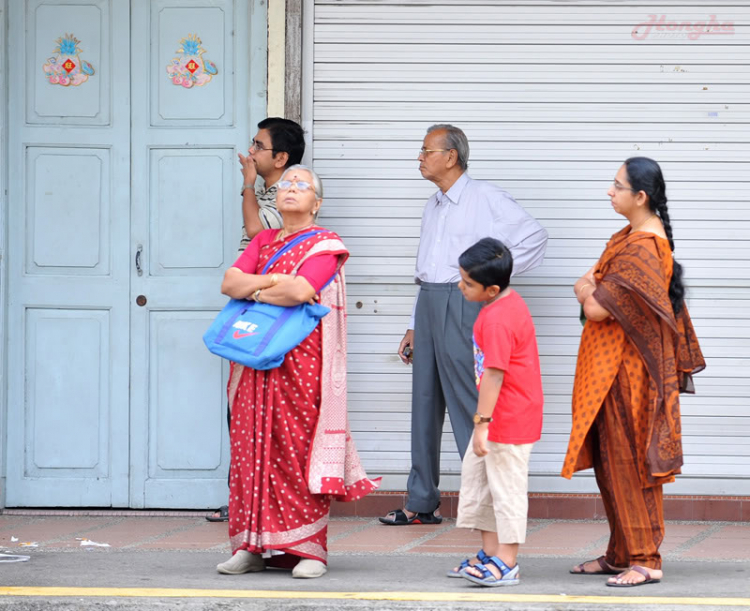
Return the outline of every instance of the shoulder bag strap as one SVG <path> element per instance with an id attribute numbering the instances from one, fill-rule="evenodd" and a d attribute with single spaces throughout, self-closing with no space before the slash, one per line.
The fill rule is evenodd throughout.
<path id="1" fill-rule="evenodd" d="M 272 264 L 276 262 L 280 257 L 288 251 L 307 239 L 322 232 L 322 230 L 312 230 L 296 237 L 274 254 L 264 267 L 261 274 L 265 274 Z"/>

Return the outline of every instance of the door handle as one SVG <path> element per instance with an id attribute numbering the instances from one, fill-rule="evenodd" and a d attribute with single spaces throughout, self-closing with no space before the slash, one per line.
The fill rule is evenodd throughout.
<path id="1" fill-rule="evenodd" d="M 141 264 L 141 258 L 143 250 L 143 246 L 138 243 L 135 258 L 135 264 L 138 276 L 143 276 L 143 270 Z"/>

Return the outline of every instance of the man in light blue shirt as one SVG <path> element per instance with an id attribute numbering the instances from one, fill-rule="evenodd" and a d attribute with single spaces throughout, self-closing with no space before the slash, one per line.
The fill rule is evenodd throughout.
<path id="1" fill-rule="evenodd" d="M 474 426 L 473 419 L 478 397 L 473 368 L 472 328 L 481 304 L 465 301 L 457 284 L 460 278 L 458 260 L 461 253 L 482 238 L 493 237 L 503 242 L 512 252 L 514 264 L 513 275 L 535 268 L 543 261 L 548 236 L 546 230 L 505 191 L 492 183 L 470 179 L 467 172 L 470 145 L 463 131 L 451 125 L 439 124 L 429 128 L 418 157 L 421 175 L 440 189 L 428 200 L 423 213 L 415 275 L 418 288 L 410 325 L 397 351 L 404 363 L 414 362 L 412 393 L 412 467 L 408 482 L 408 499 L 405 508 L 392 511 L 379 521 L 388 525 L 436 524 L 442 521 L 439 511 L 440 444 L 446 406 L 460 455 L 463 459 Z"/>

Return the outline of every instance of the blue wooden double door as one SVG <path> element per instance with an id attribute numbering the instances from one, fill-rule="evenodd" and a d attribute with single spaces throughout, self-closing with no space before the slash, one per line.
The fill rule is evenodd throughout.
<path id="1" fill-rule="evenodd" d="M 10 507 L 72 506 L 206 508 L 227 502 L 226 363 L 206 352 L 200 337 L 225 300 L 219 293 L 220 277 L 235 258 L 240 234 L 237 151 L 245 149 L 248 135 L 249 31 L 248 1 L 240 0 L 27 0 L 10 3 L 8 55 L 13 66 L 9 74 L 9 185 L 7 314 L 7 354 L 6 504 Z"/>

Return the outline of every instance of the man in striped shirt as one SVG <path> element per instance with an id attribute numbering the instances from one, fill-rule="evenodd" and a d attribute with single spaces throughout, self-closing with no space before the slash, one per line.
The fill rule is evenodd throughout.
<path id="1" fill-rule="evenodd" d="M 281 217 L 276 209 L 276 184 L 286 168 L 301 162 L 305 149 L 304 132 L 300 125 L 288 119 L 271 117 L 265 119 L 258 124 L 258 131 L 254 138 L 246 156 L 238 153 L 243 176 L 243 185 L 241 190 L 243 218 L 244 224 L 239 251 L 242 252 L 256 234 L 265 229 L 282 227 Z M 258 175 L 263 179 L 263 187 L 255 187 Z"/>

